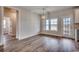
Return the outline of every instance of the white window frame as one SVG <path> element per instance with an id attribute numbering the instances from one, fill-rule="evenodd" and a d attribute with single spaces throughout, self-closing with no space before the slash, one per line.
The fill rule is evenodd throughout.
<path id="1" fill-rule="evenodd" d="M 58 18 L 52 18 L 52 19 L 50 19 L 50 31 L 58 31 Z M 52 26 L 55 27 L 55 29 L 51 29 Z M 51 23 L 51 20 L 54 20 L 53 23 Z M 55 23 L 55 22 L 57 22 Z M 56 20 L 56 21 L 55 20 Z"/>
<path id="2" fill-rule="evenodd" d="M 70 36 L 71 34 L 71 30 L 70 32 L 71 29 L 71 25 L 70 27 L 71 23 L 71 18 L 69 17 L 64 17 L 63 20 L 63 35 L 64 35 Z M 68 23 L 64 24 L 64 18 L 65 19 L 66 19 L 66 18 L 70 18 L 70 24 L 66 24 Z M 68 28 L 65 26 L 70 26 Z M 66 21 L 68 20 L 65 20 Z M 65 33 L 65 31 L 66 31 L 66 32 Z M 69 33 L 66 33 L 67 32 Z"/>
<path id="3" fill-rule="evenodd" d="M 48 31 L 50 30 L 49 26 L 50 28 L 49 23 L 50 25 L 50 20 L 49 19 L 46 19 L 45 21 L 45 30 Z M 48 29 L 46 29 L 46 28 L 48 25 Z M 47 20 L 48 20 L 48 24 L 47 24 Z"/>

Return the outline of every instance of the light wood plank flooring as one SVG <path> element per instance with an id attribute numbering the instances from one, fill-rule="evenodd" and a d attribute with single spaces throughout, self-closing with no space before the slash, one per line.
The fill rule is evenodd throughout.
<path id="1" fill-rule="evenodd" d="M 79 50 L 78 46 L 74 41 L 74 40 L 69 39 L 65 38 L 61 38 L 53 37 L 42 35 L 38 35 L 25 39 L 21 40 L 17 40 L 9 38 L 6 38 L 4 44 L 3 51 L 6 52 L 74 52 Z M 11 39 L 9 40 L 6 39 Z"/>

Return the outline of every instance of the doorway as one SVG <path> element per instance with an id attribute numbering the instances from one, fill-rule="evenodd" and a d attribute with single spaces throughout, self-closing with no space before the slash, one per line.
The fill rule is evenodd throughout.
<path id="1" fill-rule="evenodd" d="M 7 34 L 10 35 L 12 31 L 12 24 L 10 18 L 11 17 L 4 17 L 3 22 L 2 20 L 2 24 L 3 28 L 2 26 L 3 30 L 2 31 L 5 36 Z"/>
<path id="2" fill-rule="evenodd" d="M 18 18 L 17 14 L 18 16 L 18 11 L 15 9 L 7 7 L 4 7 L 3 10 L 4 15 L 3 13 L 2 27 L 2 36 L 4 40 L 4 41 L 16 39 L 16 23 Z"/>

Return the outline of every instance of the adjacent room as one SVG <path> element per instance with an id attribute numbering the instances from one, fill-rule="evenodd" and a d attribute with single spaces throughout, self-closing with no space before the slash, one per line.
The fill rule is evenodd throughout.
<path id="1" fill-rule="evenodd" d="M 79 50 L 79 7 L 77 6 L 15 6 L 17 7 L 13 6 L 0 6 L 0 51 L 3 52 L 78 52 Z"/>

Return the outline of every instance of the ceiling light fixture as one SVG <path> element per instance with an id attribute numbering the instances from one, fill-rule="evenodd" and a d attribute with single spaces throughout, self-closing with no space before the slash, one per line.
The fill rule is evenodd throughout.
<path id="1" fill-rule="evenodd" d="M 43 8 L 43 13 L 41 18 L 42 18 L 44 21 L 46 17 L 45 14 L 45 8 Z"/>

